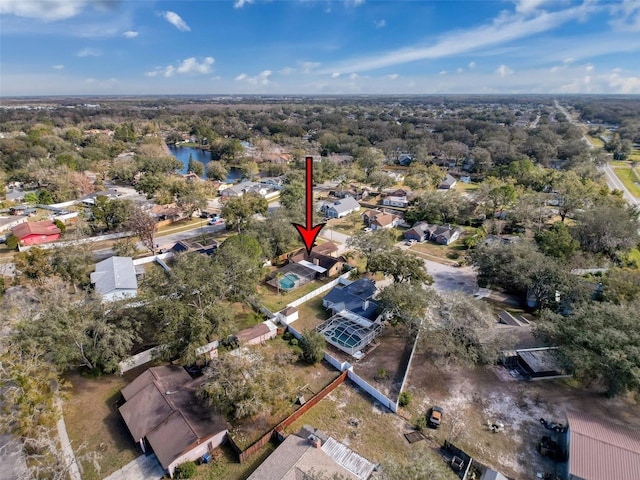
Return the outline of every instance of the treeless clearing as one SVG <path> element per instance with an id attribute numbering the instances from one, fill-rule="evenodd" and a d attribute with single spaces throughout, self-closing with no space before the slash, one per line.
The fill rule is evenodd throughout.
<path id="1" fill-rule="evenodd" d="M 413 423 L 433 405 L 444 406 L 443 424 L 439 430 L 429 430 L 429 437 L 440 444 L 447 438 L 479 461 L 496 469 L 511 478 L 524 480 L 534 478 L 537 472 L 556 472 L 556 464 L 536 451 L 536 444 L 543 435 L 555 435 L 538 423 L 541 417 L 562 423 L 566 423 L 565 408 L 572 408 L 603 417 L 615 423 L 629 425 L 640 429 L 640 406 L 635 402 L 618 398 L 608 400 L 602 390 L 590 389 L 585 390 L 574 387 L 575 381 L 545 380 L 530 382 L 513 380 L 503 367 L 456 368 L 452 367 L 438 368 L 423 352 L 415 354 L 406 389 L 413 394 L 412 403 L 400 412 Z M 487 425 L 488 421 L 501 421 L 505 426 L 504 432 L 492 433 Z M 558 474 L 563 464 L 558 464 Z"/>
<path id="2" fill-rule="evenodd" d="M 381 463 L 387 461 L 405 463 L 410 455 L 417 451 L 426 451 L 435 455 L 432 442 L 417 442 L 410 445 L 402 434 L 413 431 L 413 427 L 401 417 L 390 412 L 372 401 L 371 397 L 361 391 L 348 380 L 332 392 L 287 429 L 287 433 L 297 433 L 303 425 L 309 425 L 323 431 L 373 462 Z M 452 479 L 458 478 L 443 461 L 442 472 L 449 472 Z"/>
<path id="3" fill-rule="evenodd" d="M 83 480 L 101 479 L 135 459 L 141 453 L 120 416 L 116 406 L 121 397 L 120 390 L 148 367 L 135 369 L 122 376 L 107 376 L 99 378 L 87 378 L 75 373 L 69 374 L 66 378 L 72 386 L 63 408 L 65 422 L 74 452 L 97 452 L 100 456 L 98 460 L 101 471 L 97 471 L 89 461 L 82 464 L 84 471 L 82 475 Z"/>

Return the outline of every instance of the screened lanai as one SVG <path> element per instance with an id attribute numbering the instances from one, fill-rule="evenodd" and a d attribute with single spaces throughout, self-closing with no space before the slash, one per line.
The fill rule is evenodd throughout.
<path id="1" fill-rule="evenodd" d="M 327 342 L 350 355 L 358 357 L 358 352 L 361 352 L 375 337 L 379 335 L 382 329 L 382 325 L 378 322 L 372 322 L 365 319 L 348 311 L 344 310 L 331 317 L 315 329 L 323 334 Z"/>

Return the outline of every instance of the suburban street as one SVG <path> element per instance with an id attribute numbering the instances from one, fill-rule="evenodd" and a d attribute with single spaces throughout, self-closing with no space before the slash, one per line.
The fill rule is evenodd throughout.
<path id="1" fill-rule="evenodd" d="M 610 165 L 607 163 L 600 168 L 605 174 L 607 184 L 611 190 L 617 189 L 623 192 L 623 196 L 627 202 L 634 206 L 640 205 L 640 201 L 633 196 L 626 187 L 620 180 L 613 171 Z"/>

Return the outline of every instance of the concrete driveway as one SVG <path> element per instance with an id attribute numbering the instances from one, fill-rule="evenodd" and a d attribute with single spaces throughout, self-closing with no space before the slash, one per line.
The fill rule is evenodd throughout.
<path id="1" fill-rule="evenodd" d="M 131 462 L 107 477 L 103 480 L 159 480 L 164 476 L 165 472 L 158 460 L 155 454 L 147 455 L 143 454 Z"/>

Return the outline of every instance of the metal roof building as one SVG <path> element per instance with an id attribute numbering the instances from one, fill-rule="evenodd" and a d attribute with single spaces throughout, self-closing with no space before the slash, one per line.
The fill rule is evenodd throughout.
<path id="1" fill-rule="evenodd" d="M 568 480 L 640 480 L 640 432 L 629 428 L 617 425 L 577 410 L 567 410 L 566 414 L 569 426 L 568 441 Z"/>

